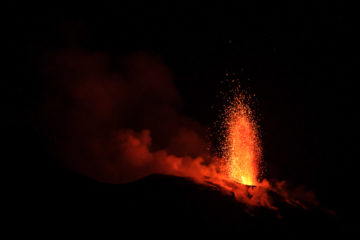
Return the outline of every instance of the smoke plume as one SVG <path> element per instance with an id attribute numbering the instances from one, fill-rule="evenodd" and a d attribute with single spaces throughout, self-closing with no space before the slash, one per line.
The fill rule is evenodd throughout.
<path id="1" fill-rule="evenodd" d="M 180 175 L 189 174 L 193 171 L 210 171 L 203 164 L 207 158 L 204 128 L 194 120 L 180 114 L 181 99 L 174 85 L 171 73 L 158 57 L 144 53 L 137 53 L 121 58 L 114 58 L 102 53 L 92 53 L 80 50 L 69 50 L 60 52 L 55 52 L 48 55 L 44 64 L 44 73 L 48 82 L 47 100 L 44 110 L 46 118 L 46 131 L 54 144 L 56 151 L 60 153 L 65 166 L 103 182 L 116 183 L 123 183 L 141 178 L 152 173 L 160 173 Z"/>

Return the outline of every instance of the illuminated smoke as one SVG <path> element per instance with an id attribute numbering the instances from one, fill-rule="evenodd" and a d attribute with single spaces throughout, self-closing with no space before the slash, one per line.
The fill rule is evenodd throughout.
<path id="1" fill-rule="evenodd" d="M 65 166 L 74 170 L 103 182 L 116 183 L 123 183 L 136 180 L 152 173 L 161 173 L 183 175 L 185 171 L 191 176 L 198 167 L 199 163 L 209 159 L 206 149 L 207 145 L 203 137 L 206 133 L 205 128 L 194 120 L 180 114 L 181 100 L 173 83 L 171 74 L 158 57 L 149 54 L 141 53 L 134 54 L 118 59 L 111 59 L 108 55 L 101 53 L 91 53 L 79 50 L 71 50 L 47 54 L 43 69 L 47 84 L 47 100 L 44 107 L 45 122 L 43 132 L 48 135 L 52 142 L 54 150 L 58 152 Z"/>

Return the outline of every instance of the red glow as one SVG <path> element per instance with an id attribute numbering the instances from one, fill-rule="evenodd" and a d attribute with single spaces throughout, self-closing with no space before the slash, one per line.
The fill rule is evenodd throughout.
<path id="1" fill-rule="evenodd" d="M 157 57 L 140 53 L 123 59 L 121 67 L 126 74 L 109 71 L 110 58 L 106 55 L 83 52 L 69 52 L 54 55 L 45 71 L 49 78 L 51 87 L 48 96 L 44 109 L 48 120 L 44 129 L 45 135 L 51 135 L 53 146 L 61 155 L 65 166 L 102 182 L 119 184 L 137 180 L 151 174 L 167 174 L 186 177 L 203 184 L 211 183 L 220 186 L 224 192 L 230 192 L 237 200 L 251 205 L 271 207 L 268 189 L 284 192 L 286 199 L 290 198 L 282 185 L 273 187 L 266 181 L 259 182 L 261 150 L 258 129 L 244 94 L 239 94 L 225 106 L 224 120 L 219 127 L 223 132 L 222 158 L 211 156 L 206 150 L 205 127 L 194 120 L 182 115 L 179 106 L 180 97 L 177 92 L 169 71 Z M 313 197 L 307 194 L 308 198 L 312 201 Z M 240 93 L 239 89 L 234 89 L 235 92 Z"/>

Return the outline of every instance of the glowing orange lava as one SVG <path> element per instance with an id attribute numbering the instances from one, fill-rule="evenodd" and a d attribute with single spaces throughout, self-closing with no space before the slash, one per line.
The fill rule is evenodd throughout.
<path id="1" fill-rule="evenodd" d="M 249 107 L 243 103 L 244 99 L 240 95 L 226 110 L 226 125 L 227 130 L 226 135 L 225 157 L 227 162 L 227 175 L 235 181 L 247 185 L 257 185 L 258 181 L 257 181 L 259 170 L 259 163 L 261 155 L 261 149 L 256 124 L 252 118 L 252 114 Z"/>

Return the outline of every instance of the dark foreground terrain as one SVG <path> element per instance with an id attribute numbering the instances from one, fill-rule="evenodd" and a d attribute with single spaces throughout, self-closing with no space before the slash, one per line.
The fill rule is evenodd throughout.
<path id="1" fill-rule="evenodd" d="M 238 234 L 240 238 L 247 236 L 255 239 L 266 236 L 276 236 L 276 239 L 292 239 L 298 237 L 314 238 L 339 236 L 345 237 L 341 220 L 334 216 L 317 209 L 306 210 L 285 203 L 280 196 L 274 196 L 275 204 L 280 210 L 273 210 L 266 208 L 253 208 L 235 201 L 232 196 L 220 192 L 214 187 L 200 185 L 188 179 L 178 177 L 162 175 L 153 175 L 128 184 L 114 185 L 97 182 L 89 178 L 67 171 L 56 171 L 49 177 L 48 184 L 41 186 L 34 186 L 33 191 L 26 196 L 25 219 L 29 219 L 30 223 L 53 233 L 62 233 L 74 230 L 80 231 L 85 235 L 91 235 L 96 232 L 113 233 L 121 235 L 125 232 L 136 234 L 160 235 L 169 232 L 173 235 L 196 232 L 205 236 L 215 232 Z"/>

